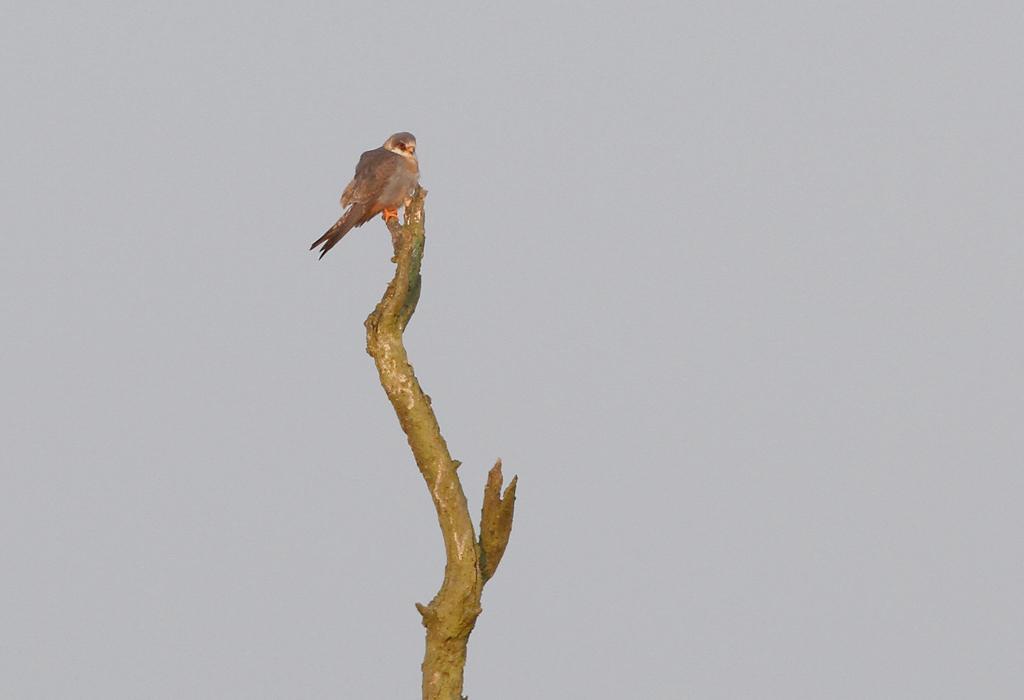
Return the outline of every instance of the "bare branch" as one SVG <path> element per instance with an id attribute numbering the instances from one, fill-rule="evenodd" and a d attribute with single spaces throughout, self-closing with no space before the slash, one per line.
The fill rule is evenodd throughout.
<path id="1" fill-rule="evenodd" d="M 481 610 L 480 603 L 484 583 L 492 575 L 506 547 L 511 529 L 516 479 L 511 482 L 502 498 L 500 463 L 491 470 L 485 495 L 482 534 L 479 548 L 464 492 L 456 472 L 461 463 L 452 459 L 437 422 L 429 397 L 423 392 L 408 359 L 402 335 L 415 310 L 421 291 L 421 266 L 425 240 L 423 204 L 427 193 L 419 187 L 406 208 L 405 222 L 388 221 L 395 252 L 396 271 L 379 304 L 366 320 L 367 351 L 375 361 L 383 388 L 393 406 L 435 506 L 446 550 L 446 564 L 442 586 L 429 605 L 416 604 L 426 630 L 426 650 L 423 665 L 423 700 L 457 700 L 462 697 L 463 677 L 468 639 Z"/>

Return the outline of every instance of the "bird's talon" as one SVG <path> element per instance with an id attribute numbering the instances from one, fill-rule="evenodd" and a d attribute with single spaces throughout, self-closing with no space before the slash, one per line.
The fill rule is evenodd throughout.
<path id="1" fill-rule="evenodd" d="M 386 222 L 390 219 L 398 220 L 398 209 L 384 209 L 382 215 L 383 220 Z"/>

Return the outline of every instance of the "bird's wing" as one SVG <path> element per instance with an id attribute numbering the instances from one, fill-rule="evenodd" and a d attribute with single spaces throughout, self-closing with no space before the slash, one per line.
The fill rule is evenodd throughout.
<path id="1" fill-rule="evenodd" d="M 402 161 L 401 157 L 383 148 L 379 148 L 362 153 L 356 168 L 354 178 L 344 190 L 341 200 L 343 208 L 353 204 L 363 204 L 368 211 L 375 210 L 374 205 L 391 180 L 398 172 Z M 378 210 L 367 217 L 367 220 L 380 211 Z"/>
<path id="2" fill-rule="evenodd" d="M 386 203 L 380 201 L 383 193 L 390 189 L 393 181 L 402 174 L 403 158 L 383 148 L 379 148 L 363 153 L 357 165 L 354 178 L 344 190 L 341 200 L 341 205 L 348 208 L 337 222 L 315 242 L 311 245 L 311 249 L 321 246 L 321 258 L 351 229 L 362 225 L 384 210 Z"/>

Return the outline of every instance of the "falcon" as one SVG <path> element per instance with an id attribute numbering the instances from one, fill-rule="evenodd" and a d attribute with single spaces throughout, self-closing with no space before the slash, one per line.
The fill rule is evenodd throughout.
<path id="1" fill-rule="evenodd" d="M 385 221 L 398 218 L 398 209 L 408 203 L 418 183 L 419 171 L 416 155 L 416 138 L 409 132 L 399 132 L 390 136 L 381 147 L 363 153 L 357 165 L 353 179 L 344 189 L 340 201 L 343 208 L 347 208 L 339 220 L 322 236 L 310 246 L 310 251 L 322 245 L 320 259 L 352 228 L 359 227 L 380 213 Z"/>

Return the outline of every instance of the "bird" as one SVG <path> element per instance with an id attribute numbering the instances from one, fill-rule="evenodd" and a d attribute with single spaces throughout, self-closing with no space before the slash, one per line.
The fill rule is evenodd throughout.
<path id="1" fill-rule="evenodd" d="M 310 246 L 311 251 L 321 245 L 320 260 L 347 233 L 354 227 L 358 227 L 380 214 L 385 221 L 398 218 L 398 209 L 408 203 L 418 184 L 419 174 L 415 136 L 408 132 L 398 132 L 390 136 L 381 147 L 362 153 L 355 170 L 354 177 L 343 191 L 340 202 L 345 211 L 335 224 Z"/>

